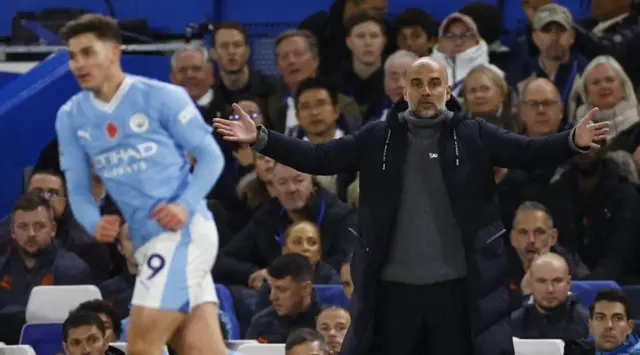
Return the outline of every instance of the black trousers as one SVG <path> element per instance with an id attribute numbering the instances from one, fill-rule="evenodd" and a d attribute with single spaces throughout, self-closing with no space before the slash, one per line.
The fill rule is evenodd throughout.
<path id="1" fill-rule="evenodd" d="M 374 328 L 372 353 L 378 355 L 388 355 L 392 354 L 405 355 L 468 355 L 473 354 L 473 347 L 471 337 L 465 284 L 465 280 L 454 280 L 431 285 L 418 286 L 391 282 L 381 281 L 377 290 L 376 309 Z"/>

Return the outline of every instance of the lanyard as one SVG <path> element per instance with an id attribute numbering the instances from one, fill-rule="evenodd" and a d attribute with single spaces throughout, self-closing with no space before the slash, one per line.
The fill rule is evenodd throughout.
<path id="1" fill-rule="evenodd" d="M 323 221 L 325 214 L 325 210 L 326 206 L 324 200 L 321 201 L 320 209 L 318 217 L 316 221 L 316 225 L 319 229 Z M 279 225 L 278 230 L 278 235 L 276 235 L 276 241 L 278 241 L 283 248 L 285 244 L 284 232 L 284 229 L 282 225 Z M 285 209 L 283 207 L 280 212 L 280 215 L 283 215 L 285 213 Z"/>

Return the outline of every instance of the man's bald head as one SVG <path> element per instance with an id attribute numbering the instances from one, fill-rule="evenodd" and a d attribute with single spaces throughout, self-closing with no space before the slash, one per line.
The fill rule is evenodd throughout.
<path id="1" fill-rule="evenodd" d="M 429 57 L 424 57 L 413 62 L 406 72 L 405 77 L 405 99 L 409 105 L 409 111 L 415 118 L 432 118 L 439 115 L 445 109 L 447 100 L 451 97 L 451 89 L 448 82 L 448 76 L 446 67 L 439 62 Z"/>
<path id="2" fill-rule="evenodd" d="M 538 256 L 532 263 L 530 269 L 531 275 L 535 278 L 536 273 L 539 274 L 543 273 L 549 270 L 555 270 L 556 273 L 561 274 L 565 276 L 569 276 L 569 271 L 567 263 L 563 257 L 555 253 L 549 253 Z"/>
<path id="3" fill-rule="evenodd" d="M 521 91 L 521 99 L 520 116 L 525 125 L 526 131 L 526 135 L 532 138 L 546 136 L 555 133 L 559 130 L 564 114 L 564 107 L 560 93 L 554 83 L 545 78 L 535 78 L 526 82 Z"/>
<path id="4" fill-rule="evenodd" d="M 413 62 L 405 74 L 405 79 L 408 79 L 407 82 L 412 76 L 426 71 L 431 72 L 436 72 L 442 79 L 446 85 L 449 85 L 448 80 L 448 75 L 446 67 L 436 60 L 430 57 L 421 57 Z"/>
<path id="5" fill-rule="evenodd" d="M 524 85 L 522 89 L 522 101 L 526 101 L 529 92 L 536 90 L 545 92 L 546 96 L 551 97 L 556 100 L 561 101 L 561 95 L 557 87 L 553 82 L 546 78 L 534 78 L 527 81 Z"/>
<path id="6" fill-rule="evenodd" d="M 554 253 L 547 253 L 539 256 L 532 264 L 529 270 L 530 278 L 532 282 L 533 300 L 536 307 L 542 312 L 548 312 L 563 304 L 566 300 L 568 296 L 571 282 L 567 264 L 563 257 Z"/>

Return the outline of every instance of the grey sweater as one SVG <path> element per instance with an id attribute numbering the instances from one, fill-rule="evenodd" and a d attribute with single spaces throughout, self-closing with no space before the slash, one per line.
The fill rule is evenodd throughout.
<path id="1" fill-rule="evenodd" d="M 467 271 L 464 247 L 460 230 L 454 217 L 440 165 L 439 146 L 439 137 L 441 130 L 441 123 L 450 116 L 451 112 L 446 111 L 435 118 L 414 118 L 408 111 L 400 115 L 400 119 L 407 121 L 408 131 L 408 144 L 407 155 L 404 167 L 401 194 L 395 230 L 386 264 L 381 275 L 382 280 L 414 285 L 427 285 L 466 277 Z"/>

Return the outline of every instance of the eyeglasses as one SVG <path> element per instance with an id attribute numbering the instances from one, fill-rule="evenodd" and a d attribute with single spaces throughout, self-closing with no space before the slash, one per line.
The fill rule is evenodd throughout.
<path id="1" fill-rule="evenodd" d="M 308 113 L 314 110 L 320 111 L 321 110 L 331 106 L 331 102 L 324 100 L 318 100 L 314 102 L 305 102 L 299 103 L 298 111 L 302 113 Z"/>
<path id="2" fill-rule="evenodd" d="M 445 33 L 442 37 L 444 40 L 453 41 L 457 39 L 460 39 L 461 41 L 472 40 L 476 38 L 474 32 L 465 32 L 460 34 L 450 33 Z"/>
<path id="3" fill-rule="evenodd" d="M 47 189 L 35 188 L 31 190 L 38 194 L 45 199 L 57 197 L 61 196 L 61 192 L 59 190 L 53 189 Z"/>
<path id="4" fill-rule="evenodd" d="M 534 109 L 538 108 L 547 109 L 558 104 L 560 102 L 557 100 L 540 100 L 542 101 L 534 100 L 527 100 L 522 103 L 529 108 L 533 108 Z"/>
<path id="5" fill-rule="evenodd" d="M 249 117 L 254 120 L 255 120 L 262 117 L 262 114 L 253 112 L 255 113 L 248 113 Z M 234 114 L 229 116 L 229 120 L 238 120 L 240 119 L 240 115 Z"/>

